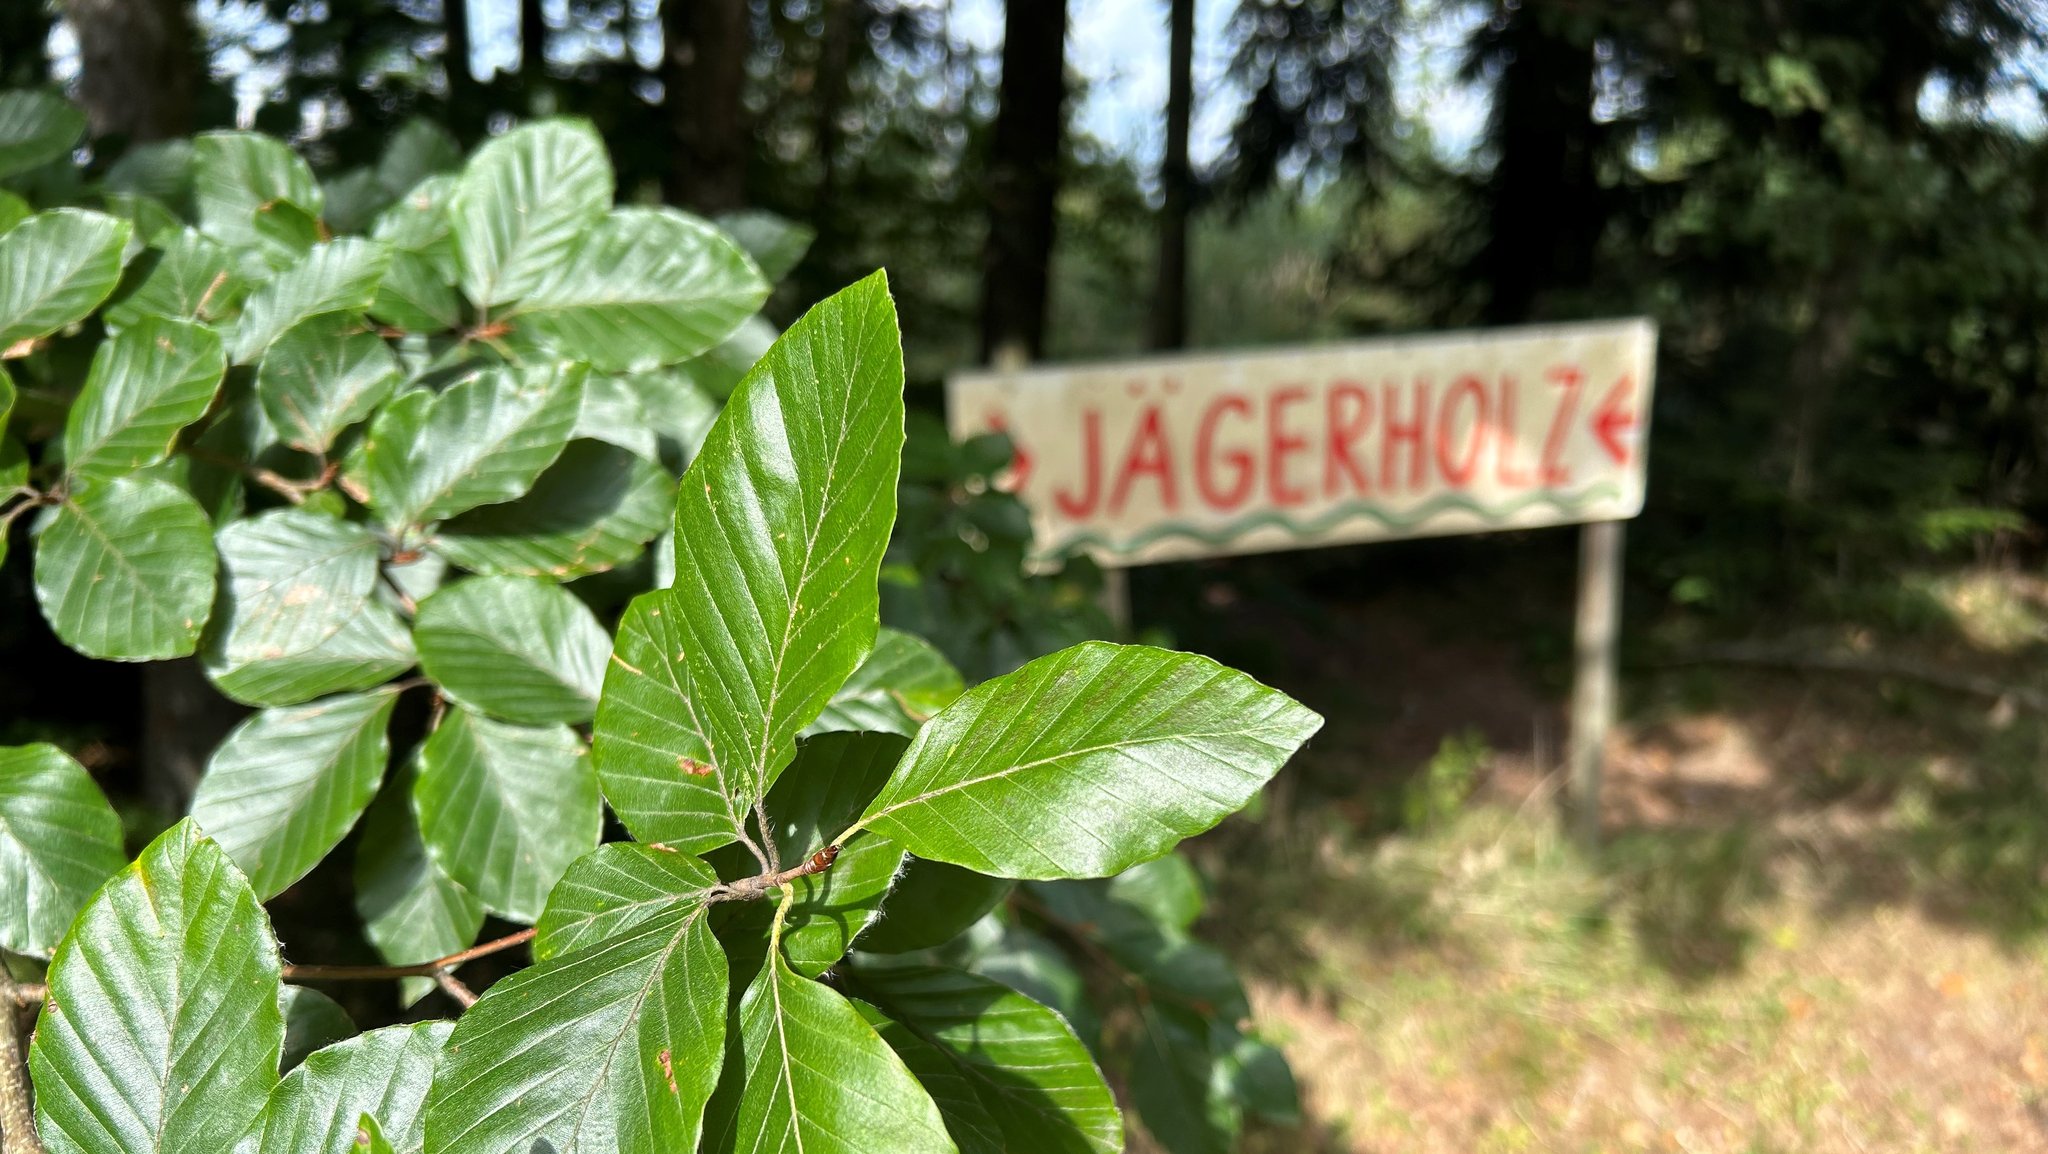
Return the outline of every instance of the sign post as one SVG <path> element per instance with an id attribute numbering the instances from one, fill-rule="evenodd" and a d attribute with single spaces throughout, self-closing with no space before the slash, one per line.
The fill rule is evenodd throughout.
<path id="1" fill-rule="evenodd" d="M 1596 824 L 1601 743 L 1613 711 L 1613 655 L 1622 522 L 1642 508 L 1656 329 L 1644 319 L 1217 353 L 1176 354 L 1118 363 L 1028 367 L 1013 365 L 957 375 L 948 382 L 950 427 L 956 438 L 1001 429 L 1016 443 L 1016 463 L 1005 481 L 1033 510 L 1037 561 L 1085 551 L 1110 572 L 1146 563 L 1368 541 L 1584 523 L 1570 771 L 1573 810 Z"/>

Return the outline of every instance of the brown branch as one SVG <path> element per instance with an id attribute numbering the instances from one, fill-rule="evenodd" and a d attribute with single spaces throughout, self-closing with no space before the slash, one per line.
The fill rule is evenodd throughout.
<path id="1" fill-rule="evenodd" d="M 294 480 L 269 469 L 236 460 L 232 457 L 189 446 L 182 451 L 195 460 L 238 471 L 248 478 L 282 496 L 293 504 L 303 504 L 308 494 L 323 489 L 333 482 L 339 470 L 339 462 L 328 462 L 322 468 L 320 475 L 313 479 L 304 481 Z"/>
<path id="2" fill-rule="evenodd" d="M 384 980 L 408 977 L 438 977 L 469 961 L 517 947 L 531 940 L 538 931 L 529 928 L 442 958 L 416 964 L 372 966 L 322 965 L 286 965 L 283 970 L 284 979 L 292 981 L 322 981 Z"/>
<path id="3" fill-rule="evenodd" d="M 452 975 L 443 970 L 433 975 L 436 984 L 465 1010 L 475 1005 L 479 998 L 470 988 Z"/>
<path id="4" fill-rule="evenodd" d="M 14 1006 L 24 1008 L 41 1005 L 47 999 L 47 987 L 39 983 L 9 983 L 8 990 Z"/>
<path id="5" fill-rule="evenodd" d="M 711 891 L 706 900 L 711 902 L 741 900 L 754 900 L 804 877 L 823 872 L 831 867 L 840 852 L 840 845 L 832 844 L 822 848 L 798 865 L 727 883 Z"/>
<path id="6" fill-rule="evenodd" d="M 0 962 L 0 1154 L 46 1154 L 35 1132 L 29 1083 L 15 1007 L 22 994 Z"/>

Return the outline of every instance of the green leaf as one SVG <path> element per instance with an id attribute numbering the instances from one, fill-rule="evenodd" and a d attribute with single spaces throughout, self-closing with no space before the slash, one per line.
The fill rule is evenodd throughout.
<path id="1" fill-rule="evenodd" d="M 660 912 L 597 944 L 551 958 L 496 983 L 461 1019 L 427 1101 L 425 1150 L 432 1154 L 503 1154 L 547 1149 L 559 1154 L 668 1154 L 696 1150 L 706 1101 L 718 1079 L 726 1026 L 727 966 L 704 916 L 708 906 L 676 896 Z"/>
<path id="2" fill-rule="evenodd" d="M 137 257 L 128 267 L 122 287 L 104 311 L 110 329 L 123 330 L 149 317 L 215 322 L 230 314 L 247 290 L 227 249 L 195 230 L 186 228 Z"/>
<path id="3" fill-rule="evenodd" d="M 437 395 L 425 390 L 403 394 L 384 407 L 370 427 L 357 480 L 367 492 L 369 505 L 392 527 L 431 523 L 482 505 L 512 500 L 527 492 L 568 443 L 580 406 L 583 369 L 561 362 L 548 365 L 489 368 L 461 380 Z"/>
<path id="4" fill-rule="evenodd" d="M 4 233 L 34 214 L 32 206 L 18 195 L 0 189 L 0 233 Z"/>
<path id="5" fill-rule="evenodd" d="M 1321 724 L 1323 719 L 1283 694 L 1203 657 L 1145 647 L 1092 642 L 1061 651 L 971 690 L 927 723 L 862 823 L 918 855 L 998 876 L 1039 879 L 1106 876 L 1156 856 L 1241 808 Z"/>
<path id="6" fill-rule="evenodd" d="M 366 1113 L 360 1115 L 353 1145 L 349 1148 L 353 1154 L 397 1154 L 384 1137 L 379 1126 L 372 1115 Z"/>
<path id="7" fill-rule="evenodd" d="M 1032 884 L 1027 888 L 1041 914 L 1063 925 L 1072 934 L 1095 944 L 1124 968 L 1145 981 L 1154 1000 L 1171 997 L 1203 1013 L 1235 1021 L 1250 1015 L 1249 1003 L 1233 966 L 1220 952 L 1187 936 L 1181 929 L 1155 920 L 1147 910 L 1120 898 L 1111 882 L 1089 881 Z"/>
<path id="8" fill-rule="evenodd" d="M 765 805 L 785 861 L 794 862 L 823 848 L 857 816 L 886 780 L 908 743 L 898 735 L 883 733 L 832 733 L 804 739 L 791 766 L 769 794 Z M 829 870 L 797 880 L 782 936 L 782 948 L 793 969 L 805 976 L 818 976 L 842 958 L 855 938 L 872 922 L 903 861 L 902 850 L 882 838 L 860 838 L 843 848 Z"/>
<path id="9" fill-rule="evenodd" d="M 956 1149 L 930 1096 L 846 997 L 789 969 L 778 951 L 773 952 L 739 1004 L 737 1038 L 729 1038 L 725 1074 L 706 1129 L 706 1150 L 721 1152 L 743 1150 L 763 1154 L 953 1154 Z"/>
<path id="10" fill-rule="evenodd" d="M 889 954 L 928 949 L 947 943 L 991 911 L 1011 890 L 1013 883 L 940 862 L 910 858 L 879 916 L 858 944 L 863 951 Z M 858 846 L 866 839 L 855 838 L 849 845 Z"/>
<path id="11" fill-rule="evenodd" d="M 376 1030 L 319 1050 L 279 1082 L 270 1095 L 255 1128 L 237 1154 L 354 1154 L 361 1117 L 374 1116 L 395 1151 L 417 1153 L 423 1145 L 423 1107 L 437 1063 L 454 1028 L 449 1022 L 426 1022 Z"/>
<path id="12" fill-rule="evenodd" d="M 210 660 L 229 668 L 307 654 L 334 637 L 362 611 L 377 580 L 378 544 L 363 526 L 297 508 L 281 508 L 230 523 L 215 538 L 226 585 L 214 621 L 215 636 L 208 647 Z"/>
<path id="13" fill-rule="evenodd" d="M 258 225 L 282 206 L 316 218 L 322 205 L 318 184 L 307 164 L 282 141 L 261 134 L 245 132 L 214 132 L 202 134 L 193 141 L 191 170 L 197 218 L 201 230 L 233 250 L 254 250 L 276 268 L 291 264 L 301 257 L 301 249 L 278 239 L 275 230 Z"/>
<path id="14" fill-rule="evenodd" d="M 672 368 L 631 375 L 624 379 L 638 397 L 648 426 L 656 435 L 659 452 L 664 463 L 674 469 L 683 470 L 694 460 L 720 412 L 720 402 L 695 385 L 681 370 Z"/>
<path id="15" fill-rule="evenodd" d="M 542 277 L 508 314 L 554 348 L 603 372 L 648 369 L 693 358 L 724 339 L 766 300 L 768 285 L 747 255 L 726 236 L 702 220 L 668 208 L 617 209 L 588 231 L 568 260 Z"/>
<path id="16" fill-rule="evenodd" d="M 360 238 L 343 238 L 315 247 L 300 260 L 251 292 L 230 341 L 234 364 L 250 364 L 260 357 L 281 334 L 308 319 L 334 313 L 359 313 L 371 307 L 390 258 L 380 243 Z"/>
<path id="17" fill-rule="evenodd" d="M 21 954 L 48 956 L 94 891 L 124 864 L 121 822 L 95 783 L 78 763 L 52 744 L 0 747 L 0 892 L 10 896 L 0 907 L 0 947 Z"/>
<path id="18" fill-rule="evenodd" d="M 376 174 L 379 183 L 393 196 L 402 196 L 431 176 L 456 169 L 463 162 L 460 145 L 449 131 L 434 121 L 421 117 L 414 117 L 401 126 L 391 137 L 377 163 Z"/>
<path id="19" fill-rule="evenodd" d="M 873 650 L 831 700 L 810 731 L 881 731 L 913 737 L 922 724 L 964 692 L 963 677 L 933 645 L 913 635 L 883 626 L 878 632 Z"/>
<path id="20" fill-rule="evenodd" d="M 997 1123 L 983 1105 L 973 1083 L 955 1061 L 902 1025 L 886 1017 L 878 1008 L 856 999 L 852 1004 L 900 1058 L 933 1100 L 960 1154 L 1007 1154 L 1009 1148 Z"/>
<path id="21" fill-rule="evenodd" d="M 749 253 L 770 283 L 779 282 L 788 276 L 800 262 L 816 237 L 815 229 L 773 213 L 757 210 L 747 210 L 720 216 L 716 222 L 721 229 Z"/>
<path id="22" fill-rule="evenodd" d="M 485 917 L 483 904 L 435 865 L 421 837 L 410 802 L 410 772 L 384 790 L 363 819 L 354 865 L 355 904 L 368 939 L 386 965 L 410 965 L 446 957 L 473 945 Z M 408 1006 L 434 987 L 431 978 L 407 978 L 401 983 L 403 1000 Z"/>
<path id="23" fill-rule="evenodd" d="M 187 139 L 174 139 L 149 143 L 131 144 L 109 168 L 102 181 L 107 192 L 150 197 L 171 206 L 182 214 L 190 216 L 193 202 L 192 185 L 193 143 Z"/>
<path id="24" fill-rule="evenodd" d="M 325 698 L 306 705 L 260 712 L 238 726 L 213 754 L 192 801 L 192 815 L 249 876 L 252 887 L 265 900 L 285 890 L 314 867 L 343 839 L 376 792 L 390 754 L 386 729 L 397 694 L 386 692 Z"/>
<path id="25" fill-rule="evenodd" d="M 11 176 L 66 156 L 78 142 L 86 127 L 85 115 L 62 98 L 48 93 L 32 91 L 0 92 L 0 177 Z"/>
<path id="26" fill-rule="evenodd" d="M 0 235 L 0 351 L 24 339 L 38 339 L 83 319 L 111 293 L 120 280 L 124 254 L 132 229 L 130 223 L 101 213 L 66 208 L 38 214 Z"/>
<path id="27" fill-rule="evenodd" d="M 216 647 L 205 654 L 207 675 L 223 694 L 240 703 L 255 706 L 290 706 L 330 694 L 360 691 L 381 685 L 413 666 L 417 660 L 407 625 L 392 608 L 370 599 L 332 637 L 298 654 L 231 665 L 224 663 Z"/>
<path id="28" fill-rule="evenodd" d="M 1280 1125 L 1299 1125 L 1302 1119 L 1299 1092 L 1291 1067 L 1282 1051 L 1267 1043 L 1249 1037 L 1237 1036 L 1227 1062 L 1234 1091 L 1246 1110 L 1267 1121 Z"/>
<path id="29" fill-rule="evenodd" d="M 165 459 L 183 428 L 203 415 L 211 404 L 227 369 L 220 338 L 204 326 L 154 318 L 144 320 L 99 345 L 83 388 L 70 410 L 63 439 L 67 472 L 77 477 L 112 477 L 128 473 Z"/>
<path id="30" fill-rule="evenodd" d="M 998 925 L 995 940 L 975 949 L 965 968 L 1010 988 L 1058 1012 L 1091 1053 L 1098 1051 L 1102 1025 L 1089 999 L 1086 980 L 1066 953 L 1044 936 L 1013 924 Z"/>
<path id="31" fill-rule="evenodd" d="M 286 444 L 313 453 L 325 453 L 343 430 L 364 419 L 389 396 L 402 378 L 402 369 L 395 355 L 378 335 L 356 319 L 343 314 L 328 314 L 300 323 L 279 336 L 263 359 L 257 375 L 257 393 L 265 412 Z"/>
<path id="32" fill-rule="evenodd" d="M 410 332 L 439 332 L 459 327 L 463 318 L 463 305 L 454 284 L 457 274 L 457 264 L 446 204 L 455 187 L 454 177 L 438 176 L 425 180 L 405 194 L 379 217 L 372 235 L 391 250 L 392 259 L 370 313 L 379 320 Z"/>
<path id="33" fill-rule="evenodd" d="M 519 127 L 483 145 L 470 160 L 448 205 L 461 266 L 460 284 L 467 298 L 482 309 L 510 303 L 526 296 L 571 258 L 574 249 L 604 218 L 613 198 L 613 175 L 603 143 L 589 122 L 552 120 Z"/>
<path id="34" fill-rule="evenodd" d="M 1229 1089 L 1228 1073 L 1220 1070 L 1209 1043 L 1204 1018 L 1179 1007 L 1148 1005 L 1139 1008 L 1139 1044 L 1130 1064 L 1129 1092 L 1148 1133 L 1170 1154 L 1233 1154 L 1242 1125 L 1242 1113 Z"/>
<path id="35" fill-rule="evenodd" d="M 344 1041 L 357 1035 L 359 1031 L 345 1009 L 328 996 L 308 987 L 284 985 L 279 992 L 279 1007 L 285 1023 L 285 1033 L 280 1062 L 280 1071 L 291 1072 L 314 1052 L 325 1046 Z"/>
<path id="36" fill-rule="evenodd" d="M 413 631 L 423 672 L 456 701 L 501 718 L 535 724 L 588 721 L 594 713 L 607 654 L 606 636 L 591 610 L 567 590 L 543 580 L 519 577 L 477 577 L 447 585 L 420 603 Z"/>
<path id="37" fill-rule="evenodd" d="M 54 631 L 67 645 L 89 656 L 117 660 L 156 660 L 192 654 L 208 618 L 215 591 L 215 556 L 210 522 L 190 496 L 167 481 L 139 477 L 123 477 L 89 485 L 67 497 L 37 539 L 35 578 L 38 600 Z"/>
<path id="38" fill-rule="evenodd" d="M 109 1154 L 116 1151 L 221 1151 L 229 1149 L 256 1117 L 276 1079 L 285 1025 L 279 1009 L 280 961 L 262 906 L 226 856 L 188 818 L 173 826 L 94 896 L 54 956 L 48 975 L 49 996 L 30 1051 L 39 1133 L 52 1154 Z"/>
<path id="39" fill-rule="evenodd" d="M 506 724 L 458 707 L 450 712 L 419 750 L 413 796 L 423 838 L 440 869 L 502 918 L 530 924 L 541 914 L 547 894 L 572 861 L 598 844 L 601 820 L 600 802 L 586 751 L 574 733 L 564 726 L 536 728 Z"/>
<path id="40" fill-rule="evenodd" d="M 459 566 L 477 573 L 539 577 L 561 582 L 615 568 L 633 560 L 668 525 L 676 480 L 656 464 L 614 445 L 592 440 L 572 441 L 522 498 L 472 510 L 441 523 L 432 548 Z"/>
<path id="41" fill-rule="evenodd" d="M 575 433 L 577 437 L 606 442 L 651 460 L 660 459 L 659 435 L 651 425 L 638 391 L 629 377 L 609 375 L 593 375 L 587 378 Z"/>
<path id="42" fill-rule="evenodd" d="M 322 181 L 323 219 L 332 232 L 345 234 L 360 233 L 368 230 L 377 215 L 396 198 L 382 184 L 373 170 L 367 167 L 357 167 Z"/>
<path id="43" fill-rule="evenodd" d="M 1122 1125 L 1115 1101 L 1087 1050 L 1057 1014 L 1007 987 L 963 971 L 937 967 L 862 968 L 857 975 L 856 991 L 871 998 L 884 1013 L 950 1058 L 972 1085 L 1006 1142 L 1005 1149 L 1045 1154 L 1108 1154 L 1123 1150 Z"/>
<path id="44" fill-rule="evenodd" d="M 636 598 L 622 623 L 596 721 L 595 751 L 608 798 L 635 836 L 698 852 L 734 840 L 746 814 L 793 755 L 796 738 L 867 655 L 878 627 L 877 573 L 894 514 L 897 471 L 903 434 L 902 365 L 895 313 L 879 273 L 821 303 L 790 329 L 739 388 L 682 481 L 676 509 L 676 586 Z"/>
<path id="45" fill-rule="evenodd" d="M 1178 931 L 1188 931 L 1203 912 L 1205 901 L 1201 879 L 1187 857 L 1174 853 L 1132 867 L 1108 881 L 1106 888 L 1107 896 L 1138 910 L 1154 921 Z"/>
<path id="46" fill-rule="evenodd" d="M 685 902 L 700 902 L 719 882 L 718 876 L 703 860 L 658 844 L 611 842 L 574 861 L 549 895 L 547 906 L 537 923 L 533 949 L 535 958 L 544 961 L 599 944 Z"/>

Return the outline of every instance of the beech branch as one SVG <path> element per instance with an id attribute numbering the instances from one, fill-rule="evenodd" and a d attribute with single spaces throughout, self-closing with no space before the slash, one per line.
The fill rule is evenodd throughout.
<path id="1" fill-rule="evenodd" d="M 32 1004 L 23 1000 L 24 987 L 15 984 L 4 968 L 0 966 L 0 1021 L 0 1154 L 45 1154 L 34 1128 L 30 1086 L 16 1014 L 17 1004 Z"/>
<path id="2" fill-rule="evenodd" d="M 438 979 L 466 962 L 513 948 L 531 940 L 538 931 L 529 928 L 429 962 L 404 965 L 355 966 L 341 965 L 286 965 L 283 969 L 283 978 L 296 981 L 312 980 L 343 981 L 387 980 L 409 977 L 430 977 Z"/>
<path id="3" fill-rule="evenodd" d="M 710 902 L 758 899 L 801 878 L 824 872 L 831 867 L 840 852 L 841 846 L 833 844 L 820 849 L 798 865 L 726 883 L 710 891 L 706 900 Z"/>

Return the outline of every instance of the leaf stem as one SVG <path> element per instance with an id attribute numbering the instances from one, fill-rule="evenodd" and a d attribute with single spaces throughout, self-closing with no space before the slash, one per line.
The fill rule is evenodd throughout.
<path id="1" fill-rule="evenodd" d="M 772 922 L 768 953 L 771 966 L 780 945 L 780 940 L 785 923 L 787 914 L 793 903 L 795 896 L 794 886 L 785 882 L 781 887 L 782 895 Z"/>
<path id="2" fill-rule="evenodd" d="M 538 931 L 529 928 L 432 961 L 406 965 L 360 966 L 336 965 L 288 965 L 283 968 L 283 977 L 289 981 L 322 980 L 328 981 L 383 980 L 411 977 L 432 977 L 438 979 L 466 962 L 513 948 L 531 941 Z"/>
<path id="3" fill-rule="evenodd" d="M 436 984 L 465 1010 L 476 1004 L 479 998 L 469 987 L 446 971 L 440 971 L 433 975 Z"/>

